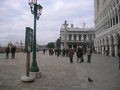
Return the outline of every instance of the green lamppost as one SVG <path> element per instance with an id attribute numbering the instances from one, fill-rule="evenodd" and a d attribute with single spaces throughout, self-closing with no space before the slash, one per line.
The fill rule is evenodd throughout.
<path id="1" fill-rule="evenodd" d="M 33 49 L 32 47 L 33 51 L 33 58 L 32 56 L 33 59 L 32 64 L 30 70 L 32 72 L 39 72 L 39 69 L 37 65 L 36 56 L 36 20 L 39 20 L 39 18 L 41 14 L 41 12 L 43 8 L 40 4 L 37 4 L 37 0 L 28 0 L 28 4 L 30 5 L 31 11 L 31 12 L 34 16 L 34 25 L 33 38 Z"/>

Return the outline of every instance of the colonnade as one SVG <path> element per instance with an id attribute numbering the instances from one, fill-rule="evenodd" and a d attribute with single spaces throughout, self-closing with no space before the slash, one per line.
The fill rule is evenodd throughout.
<path id="1" fill-rule="evenodd" d="M 93 34 L 67 34 L 67 41 L 83 41 L 94 40 L 95 36 L 94 32 Z M 64 35 L 62 38 L 63 42 L 64 40 Z"/>
<path id="2" fill-rule="evenodd" d="M 94 46 L 97 53 L 103 54 L 111 56 L 117 56 L 118 50 L 120 47 L 120 1 L 118 0 L 111 0 L 111 1 L 107 7 L 102 11 L 100 15 L 96 17 L 95 23 L 96 31 L 96 38 L 94 42 Z"/>
<path id="3" fill-rule="evenodd" d="M 118 49 L 120 49 L 120 32 L 116 33 L 112 33 L 108 35 L 105 35 L 100 38 L 96 38 L 94 42 L 94 44 L 96 52 L 97 53 L 105 55 L 113 56 L 117 56 L 118 52 Z"/>

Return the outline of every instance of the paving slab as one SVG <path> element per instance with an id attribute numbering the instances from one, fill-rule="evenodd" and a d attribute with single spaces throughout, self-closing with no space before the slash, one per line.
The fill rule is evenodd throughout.
<path id="1" fill-rule="evenodd" d="M 92 61 L 91 63 L 87 63 L 87 57 L 85 54 L 84 57 L 85 62 L 81 63 L 77 63 L 77 59 L 75 55 L 74 57 L 74 61 L 71 65 L 68 57 L 64 57 L 60 56 L 58 57 L 55 55 L 49 56 L 49 54 L 48 53 L 44 54 L 41 52 L 37 52 L 37 63 L 41 73 L 42 73 L 42 77 L 41 78 L 37 78 L 34 82 L 30 83 L 23 83 L 20 79 L 21 77 L 25 75 L 25 62 L 26 54 L 24 53 L 16 53 L 16 58 L 14 59 L 7 59 L 5 58 L 5 54 L 0 54 L 0 90 L 120 90 L 120 71 L 118 68 L 118 59 L 119 58 L 115 57 L 106 56 L 98 54 L 93 54 L 92 57 Z M 88 82 L 88 77 L 90 77 L 93 81 L 92 83 Z M 31 63 L 32 61 L 32 53 L 31 55 Z"/>

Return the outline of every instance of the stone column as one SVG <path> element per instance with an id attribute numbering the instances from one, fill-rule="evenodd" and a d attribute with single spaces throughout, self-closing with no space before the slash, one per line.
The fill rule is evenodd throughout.
<path id="1" fill-rule="evenodd" d="M 111 37 L 112 36 L 108 35 L 109 43 L 109 56 L 112 56 L 112 46 Z"/>
<path id="2" fill-rule="evenodd" d="M 69 45 L 67 43 L 67 49 Z"/>
<path id="3" fill-rule="evenodd" d="M 115 45 L 115 56 L 118 56 L 118 45 Z"/>
<path id="4" fill-rule="evenodd" d="M 69 41 L 69 34 L 67 34 L 67 41 Z"/>
<path id="5" fill-rule="evenodd" d="M 82 33 L 81 35 L 81 41 L 83 41 L 84 40 L 83 35 Z"/>
<path id="6" fill-rule="evenodd" d="M 73 49 L 73 45 L 71 45 L 72 50 Z"/>
<path id="7" fill-rule="evenodd" d="M 104 56 L 104 46 L 102 46 L 102 53 Z"/>
<path id="8" fill-rule="evenodd" d="M 61 49 L 63 49 L 63 44 L 61 44 Z"/>
<path id="9" fill-rule="evenodd" d="M 95 53 L 97 53 L 97 45 L 95 48 Z"/>
<path id="10" fill-rule="evenodd" d="M 64 24 L 63 23 L 64 29 L 64 47 L 66 50 L 67 46 L 67 27 L 68 25 L 66 20 Z"/>
<path id="11" fill-rule="evenodd" d="M 100 54 L 100 46 L 98 46 L 98 54 Z"/>
<path id="12" fill-rule="evenodd" d="M 114 35 L 114 55 L 117 56 L 118 56 L 118 43 L 119 45 L 118 41 L 117 34 L 116 32 Z"/>
<path id="13" fill-rule="evenodd" d="M 109 55 L 112 56 L 112 45 L 110 45 L 109 51 Z"/>
<path id="14" fill-rule="evenodd" d="M 102 46 L 100 46 L 100 54 L 102 54 Z"/>
<path id="15" fill-rule="evenodd" d="M 113 15 L 112 17 L 112 28 L 113 26 Z"/>
<path id="16" fill-rule="evenodd" d="M 79 38 L 79 35 L 77 33 L 76 35 L 76 39 L 78 42 Z"/>
<path id="17" fill-rule="evenodd" d="M 108 50 L 108 46 L 106 44 L 105 49 L 105 55 L 107 55 L 106 52 Z"/>
<path id="18" fill-rule="evenodd" d="M 98 45 L 96 49 L 97 55 L 98 53 Z"/>
<path id="19" fill-rule="evenodd" d="M 65 35 L 61 34 L 61 40 L 65 40 L 63 38 L 65 37 L 63 36 Z"/>
<path id="20" fill-rule="evenodd" d="M 86 40 L 88 41 L 89 40 L 88 35 L 87 33 L 86 35 Z"/>
<path id="21" fill-rule="evenodd" d="M 72 33 L 71 35 L 71 39 L 73 42 L 74 38 L 74 35 Z"/>

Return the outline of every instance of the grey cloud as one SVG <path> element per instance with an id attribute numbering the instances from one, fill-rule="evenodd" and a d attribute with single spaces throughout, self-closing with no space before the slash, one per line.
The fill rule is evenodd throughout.
<path id="1" fill-rule="evenodd" d="M 82 26 L 81 24 L 84 22 L 86 22 L 89 27 L 93 26 L 94 21 L 93 12 L 93 0 L 54 0 L 40 0 L 42 1 L 38 1 L 43 7 L 43 11 L 41 16 L 40 17 L 39 21 L 37 21 L 37 41 L 41 44 L 43 44 L 53 40 L 54 41 L 59 37 L 60 31 L 59 31 L 62 24 L 63 24 L 64 20 L 68 20 L 68 23 L 71 22 L 77 26 Z M 25 27 L 29 26 L 29 27 L 33 28 L 33 15 L 31 14 L 29 5 L 27 0 L 1 0 L 0 3 L 1 7 L 0 8 L 1 13 L 0 16 L 0 30 L 3 35 L 1 36 L 0 37 L 0 42 L 6 43 L 10 40 L 15 41 L 23 40 L 24 42 L 25 32 Z M 10 4 L 11 3 L 13 4 Z M 9 7 L 6 7 L 7 6 Z M 17 38 L 14 38 L 15 37 Z"/>

